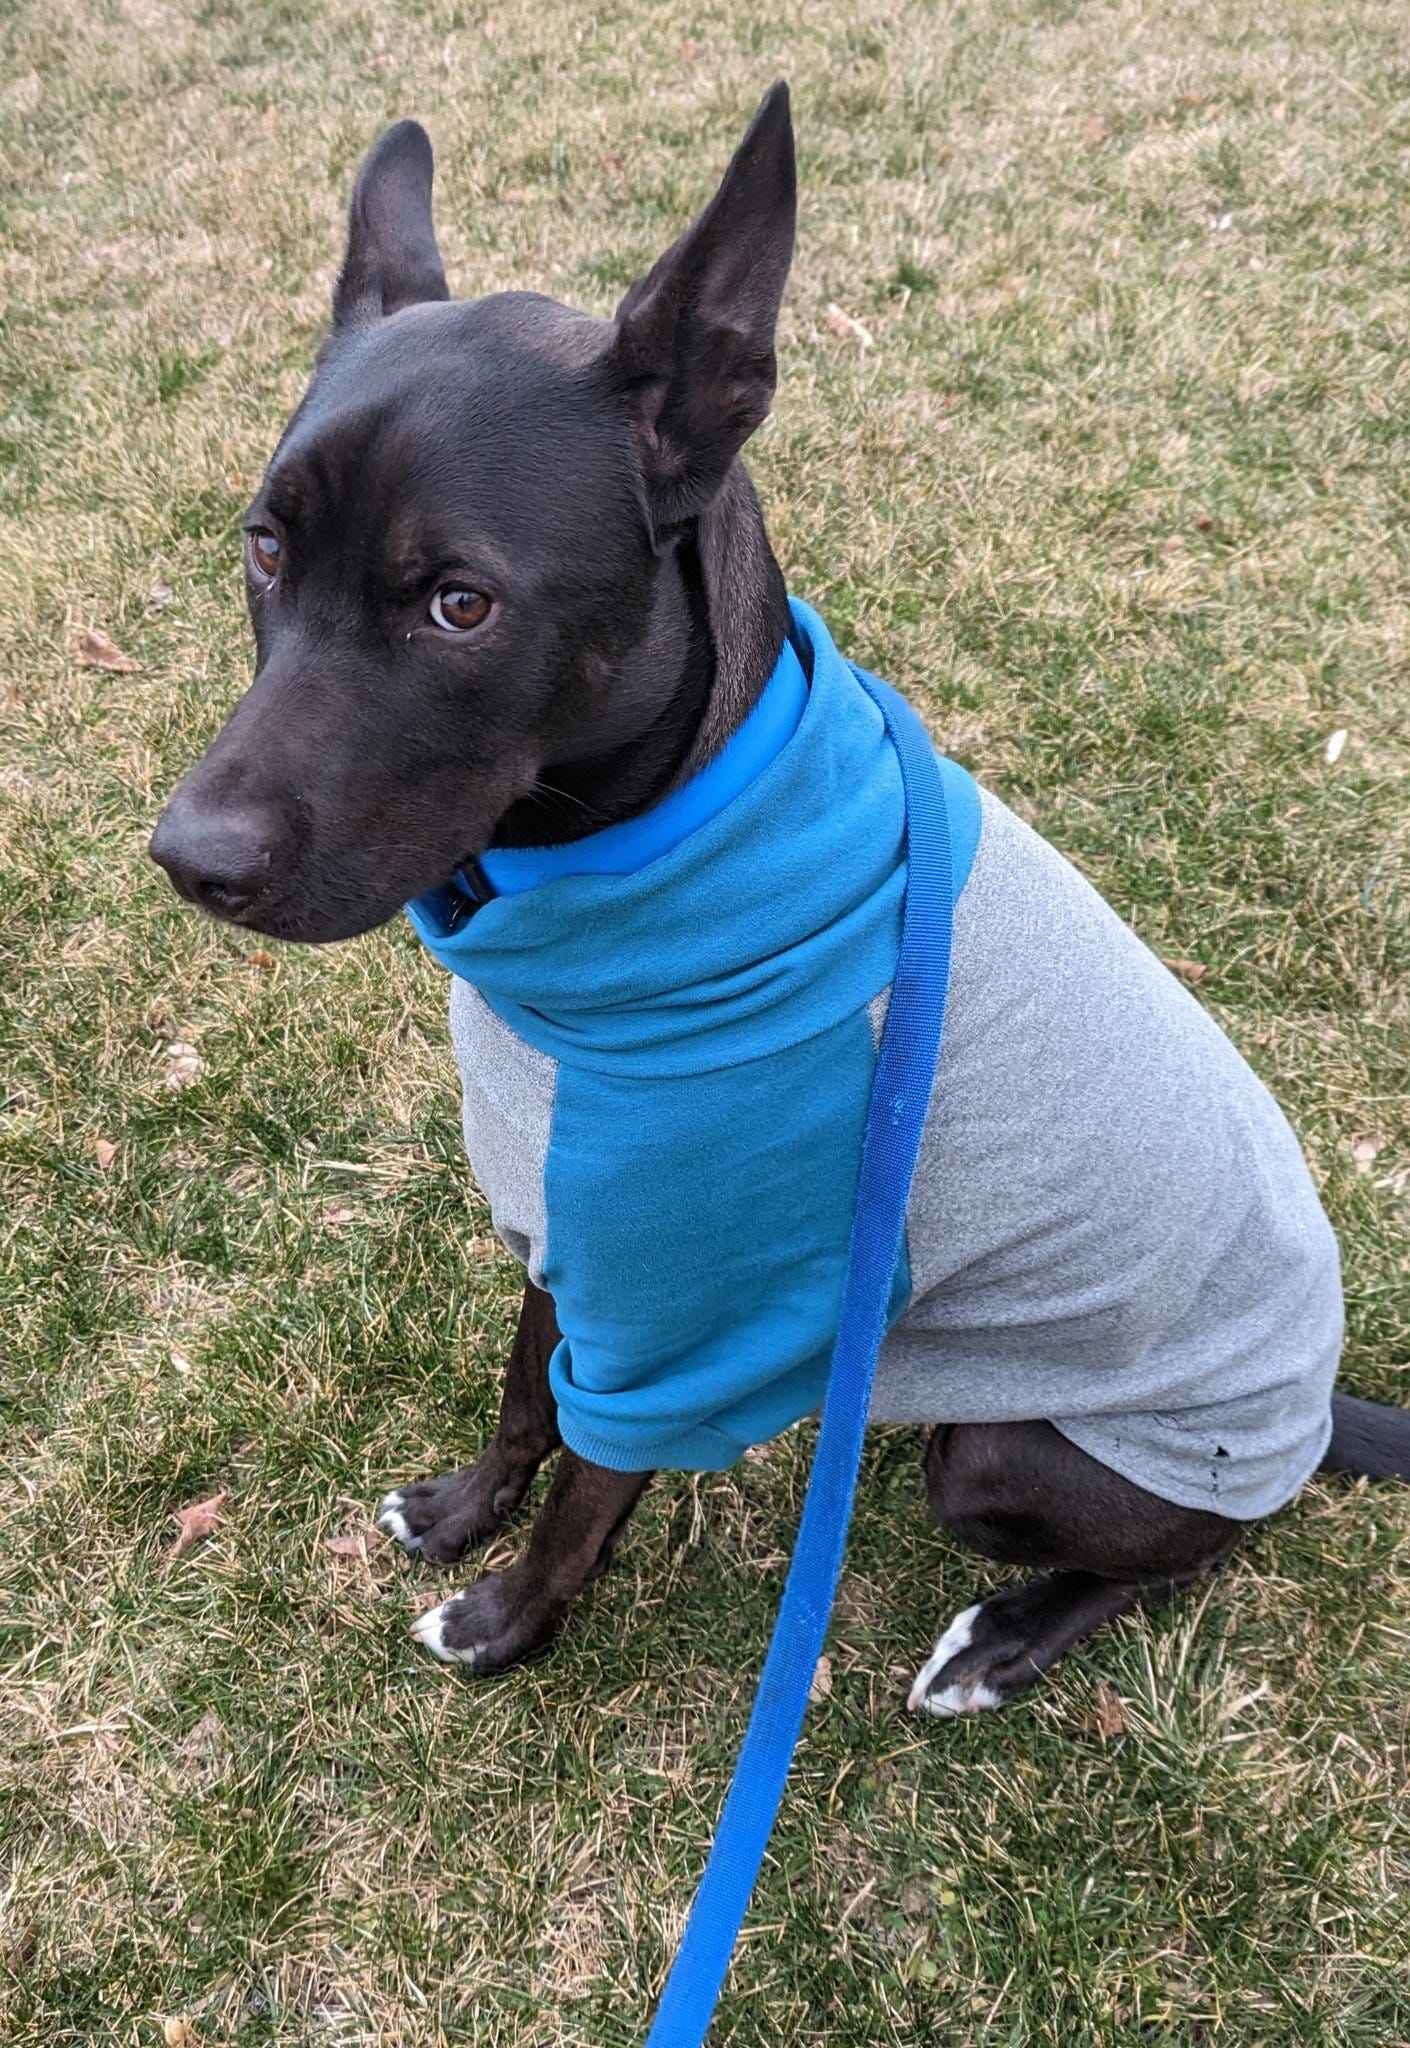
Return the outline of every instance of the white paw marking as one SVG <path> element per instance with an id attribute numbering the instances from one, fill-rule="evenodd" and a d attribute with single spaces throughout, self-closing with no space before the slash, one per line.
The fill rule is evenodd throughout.
<path id="1" fill-rule="evenodd" d="M 972 1605 L 954 1618 L 940 1638 L 932 1654 L 917 1676 L 908 1696 L 907 1705 L 911 1711 L 923 1711 L 942 1717 L 997 1707 L 1002 1704 L 999 1695 L 981 1681 L 965 1687 L 954 1683 L 935 1693 L 928 1691 L 931 1683 L 945 1665 L 970 1646 L 974 1635 L 974 1622 L 982 1606 L 982 1602 Z"/>
<path id="2" fill-rule="evenodd" d="M 404 1504 L 403 1493 L 394 1490 L 386 1495 L 380 1504 L 376 1517 L 377 1525 L 391 1535 L 409 1552 L 420 1551 L 422 1539 L 412 1533 L 401 1510 Z"/>
<path id="3" fill-rule="evenodd" d="M 933 1652 L 915 1679 L 907 1700 L 908 1710 L 917 1711 L 924 1705 L 927 1687 L 945 1663 L 968 1647 L 973 1637 L 973 1623 L 982 1603 L 975 1603 L 955 1617 L 939 1639 Z"/>
<path id="4" fill-rule="evenodd" d="M 419 1615 L 411 1626 L 411 1634 L 443 1662 L 462 1662 L 473 1665 L 479 1651 L 485 1648 L 484 1644 L 473 1644 L 464 1648 L 456 1648 L 446 1643 L 444 1628 L 449 1609 L 455 1604 L 455 1597 Z"/>
<path id="5" fill-rule="evenodd" d="M 920 1703 L 920 1709 L 938 1717 L 950 1717 L 1001 1706 L 1004 1702 L 993 1689 L 981 1682 L 968 1688 L 952 1685 L 936 1693 L 927 1694 Z"/>

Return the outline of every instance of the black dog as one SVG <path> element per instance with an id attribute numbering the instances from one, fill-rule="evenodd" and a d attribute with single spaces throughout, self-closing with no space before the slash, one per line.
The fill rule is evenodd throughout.
<path id="1" fill-rule="evenodd" d="M 605 323 L 526 292 L 451 305 L 430 218 L 431 149 L 421 128 L 404 122 L 383 136 L 359 174 L 329 340 L 246 519 L 246 579 L 259 659 L 254 684 L 162 815 L 151 849 L 181 893 L 217 917 L 285 939 L 322 942 L 367 932 L 495 849 L 561 846 L 643 814 L 713 761 L 760 699 L 791 629 L 788 599 L 739 450 L 769 410 L 775 383 L 774 331 L 794 240 L 794 168 L 786 89 L 768 94 L 715 199 Z M 936 1515 L 985 1555 L 1052 1574 L 970 1608 L 943 1636 L 912 1697 L 938 1713 L 999 1704 L 1103 1620 L 1167 1593 L 1229 1555 L 1245 1523 L 1138 1487 L 1044 1419 L 940 1423 L 924 1464 Z M 565 1447 L 521 1563 L 478 1582 L 417 1626 L 432 1649 L 498 1672 L 548 1641 L 574 1595 L 601 1571 L 650 1473 L 610 1470 Z M 383 1516 L 410 1549 L 447 1564 L 500 1528 L 561 1438 L 547 1368 L 560 1338 L 553 1298 L 530 1280 L 508 1368 L 499 1430 L 476 1464 L 389 1495 Z M 1338 1396 L 1323 1468 L 1410 1477 L 1410 1417 Z"/>

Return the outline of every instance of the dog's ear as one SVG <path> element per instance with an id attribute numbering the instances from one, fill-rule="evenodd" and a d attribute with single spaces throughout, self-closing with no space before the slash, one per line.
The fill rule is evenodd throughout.
<path id="1" fill-rule="evenodd" d="M 418 302 L 447 300 L 449 292 L 433 228 L 431 204 L 434 153 L 424 128 L 409 119 L 393 126 L 376 142 L 359 171 L 351 201 L 347 250 L 333 297 L 333 328 L 352 328 Z"/>
<path id="2" fill-rule="evenodd" d="M 714 197 L 693 224 L 627 293 L 618 309 L 609 360 L 632 409 L 647 496 L 657 528 L 666 528 L 697 515 L 713 497 L 743 443 L 768 414 L 776 382 L 775 329 L 793 248 L 796 214 L 796 175 L 788 87 L 780 80 L 766 94 Z"/>

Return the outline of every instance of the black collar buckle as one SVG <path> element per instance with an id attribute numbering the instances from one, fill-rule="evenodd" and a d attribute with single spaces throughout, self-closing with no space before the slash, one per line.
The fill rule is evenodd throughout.
<path id="1" fill-rule="evenodd" d="M 477 911 L 495 898 L 497 892 L 485 873 L 478 857 L 472 857 L 464 863 L 448 884 L 435 893 L 435 908 L 445 936 L 451 936 L 463 928 Z"/>

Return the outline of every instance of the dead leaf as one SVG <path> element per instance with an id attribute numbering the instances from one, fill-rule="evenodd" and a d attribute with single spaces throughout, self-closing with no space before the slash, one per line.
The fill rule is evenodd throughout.
<path id="1" fill-rule="evenodd" d="M 875 346 L 873 336 L 864 324 L 848 314 L 834 302 L 829 302 L 825 310 L 827 328 L 841 339 L 855 341 L 863 353 Z"/>
<path id="2" fill-rule="evenodd" d="M 1160 552 L 1168 556 L 1176 554 L 1182 550 L 1184 545 L 1183 537 L 1178 534 L 1172 534 L 1160 543 Z"/>
<path id="3" fill-rule="evenodd" d="M 1328 765 L 1334 765 L 1343 752 L 1349 735 L 1347 729 L 1340 728 L 1333 731 L 1327 739 L 1324 749 L 1324 759 Z"/>
<path id="4" fill-rule="evenodd" d="M 189 1357 L 178 1349 L 174 1348 L 169 1353 L 171 1366 L 180 1374 L 189 1374 L 192 1370 L 192 1363 Z"/>
<path id="5" fill-rule="evenodd" d="M 171 586 L 159 580 L 153 583 L 145 601 L 145 609 L 150 613 L 156 614 L 169 607 L 175 600 L 175 594 Z"/>
<path id="6" fill-rule="evenodd" d="M 172 1558 L 180 1555 L 198 1541 L 214 1532 L 223 1522 L 224 1518 L 220 1511 L 221 1505 L 229 1496 L 229 1489 L 223 1488 L 211 1497 L 176 1512 L 172 1518 L 178 1525 L 179 1533 L 169 1553 Z"/>
<path id="7" fill-rule="evenodd" d="M 116 1143 L 106 1139 L 97 1139 L 92 1146 L 96 1163 L 100 1171 L 107 1172 L 115 1161 L 119 1149 Z"/>
<path id="8" fill-rule="evenodd" d="M 1107 138 L 1108 131 L 1104 120 L 1099 116 L 1093 115 L 1085 122 L 1084 136 L 1088 146 L 1097 146 Z"/>
<path id="9" fill-rule="evenodd" d="M 1356 1140 L 1352 1149 L 1357 1172 L 1368 1175 L 1382 1147 L 1378 1141 L 1368 1136 Z"/>
<path id="10" fill-rule="evenodd" d="M 1125 1732 L 1126 1724 L 1122 1704 L 1119 1696 L 1109 1681 L 1103 1680 L 1097 1686 L 1095 1695 L 1093 1721 L 1097 1733 L 1105 1741 Z"/>
<path id="11" fill-rule="evenodd" d="M 827 1698 L 832 1691 L 832 1670 L 830 1658 L 825 1653 L 819 1656 L 809 1691 L 809 1701 L 816 1704 Z"/>
<path id="12" fill-rule="evenodd" d="M 258 949 L 245 956 L 247 964 L 266 970 L 273 969 L 276 963 L 275 956 L 266 949 Z"/>
<path id="13" fill-rule="evenodd" d="M 1206 513 L 1197 514 L 1194 523 L 1198 531 L 1207 533 L 1213 529 L 1214 521 L 1212 517 Z"/>
<path id="14" fill-rule="evenodd" d="M 335 1556 L 355 1558 L 364 1563 L 368 1561 L 370 1553 L 384 1543 L 385 1537 L 379 1529 L 370 1526 L 353 1532 L 326 1539 L 325 1548 Z"/>
<path id="15" fill-rule="evenodd" d="M 184 1734 L 173 1741 L 168 1752 L 172 1766 L 181 1781 L 198 1786 L 207 1785 L 224 1771 L 231 1759 L 232 1743 L 218 1713 L 214 1709 L 206 1711 Z"/>
<path id="16" fill-rule="evenodd" d="M 599 156 L 598 161 L 600 167 L 614 174 L 621 174 L 625 168 L 625 159 L 620 153 L 610 152 Z"/>
<path id="17" fill-rule="evenodd" d="M 165 2018 L 162 2022 L 163 2039 L 167 2048 L 195 2048 L 196 2036 L 193 2024 L 189 2017 L 183 2015 Z"/>
<path id="18" fill-rule="evenodd" d="M 1203 980 L 1209 971 L 1206 964 L 1186 959 L 1166 958 L 1163 963 L 1170 970 L 1187 983 L 1195 984 Z"/>
<path id="19" fill-rule="evenodd" d="M 682 60 L 688 63 L 693 62 L 701 53 L 702 45 L 697 41 L 690 39 L 685 39 L 678 44 L 678 53 Z"/>
<path id="20" fill-rule="evenodd" d="M 1270 110 L 1271 119 L 1276 123 L 1282 125 L 1286 120 L 1287 112 L 1286 103 L 1278 102 L 1273 104 Z"/>
<path id="21" fill-rule="evenodd" d="M 250 1162 L 236 1168 L 227 1176 L 226 1184 L 230 1189 L 238 1190 L 250 1185 L 259 1179 L 259 1168 Z"/>
<path id="22" fill-rule="evenodd" d="M 356 1211 L 347 1206 L 337 1206 L 323 1209 L 322 1220 L 330 1226 L 337 1227 L 356 1220 Z"/>
<path id="23" fill-rule="evenodd" d="M 166 1062 L 164 1086 L 176 1089 L 187 1086 L 207 1070 L 207 1064 L 192 1045 L 184 1041 L 174 1040 L 165 1047 L 163 1056 Z"/>
<path id="24" fill-rule="evenodd" d="M 74 629 L 72 644 L 80 665 L 94 667 L 113 672 L 130 672 L 139 670 L 142 665 L 122 652 L 113 641 L 93 627 L 80 626 Z"/>

